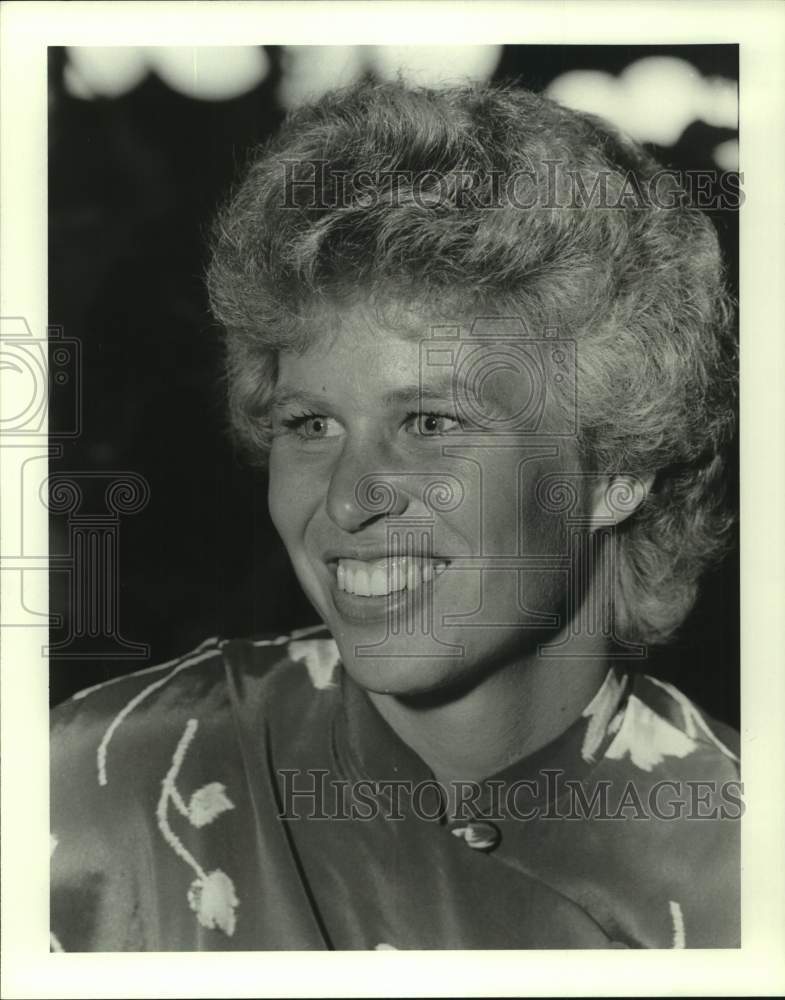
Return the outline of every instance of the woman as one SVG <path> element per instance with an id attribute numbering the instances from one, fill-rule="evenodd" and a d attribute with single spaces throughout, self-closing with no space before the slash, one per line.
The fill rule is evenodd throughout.
<path id="1" fill-rule="evenodd" d="M 67 950 L 709 947 L 738 945 L 738 768 L 731 731 L 707 719 L 682 693 L 636 669 L 648 646 L 673 636 L 694 601 L 699 575 L 723 550 L 730 522 L 722 502 L 722 452 L 732 428 L 734 348 L 716 234 L 673 175 L 598 121 L 521 90 L 486 86 L 440 92 L 364 84 L 334 93 L 294 114 L 274 141 L 256 156 L 216 225 L 209 285 L 214 312 L 226 331 L 229 401 L 234 428 L 254 459 L 269 461 L 270 513 L 324 628 L 272 639 L 210 640 L 180 660 L 81 693 L 56 712 L 53 734 L 53 946 Z"/>

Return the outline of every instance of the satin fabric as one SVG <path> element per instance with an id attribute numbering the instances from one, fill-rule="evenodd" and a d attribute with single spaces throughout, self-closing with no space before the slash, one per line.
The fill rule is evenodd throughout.
<path id="1" fill-rule="evenodd" d="M 654 679 L 613 669 L 581 718 L 554 742 L 484 782 L 465 819 L 448 816 L 426 765 L 387 725 L 341 667 L 335 645 L 325 631 L 312 630 L 271 640 L 210 640 L 182 659 L 81 692 L 54 711 L 52 730 L 52 949 L 70 951 L 626 948 L 735 947 L 739 945 L 739 775 L 733 732 L 707 719 L 677 690 Z M 417 802 L 400 791 L 419 787 Z"/>

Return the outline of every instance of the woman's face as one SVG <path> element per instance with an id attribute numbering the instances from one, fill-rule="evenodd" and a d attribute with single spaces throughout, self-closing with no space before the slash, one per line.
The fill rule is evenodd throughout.
<path id="1" fill-rule="evenodd" d="M 272 412 L 274 438 L 270 459 L 270 511 L 302 587 L 337 640 L 346 670 L 367 690 L 405 695 L 473 684 L 493 670 L 516 659 L 564 625 L 569 540 L 565 517 L 543 477 L 579 472 L 573 439 L 551 423 L 548 434 L 530 403 L 543 389 L 532 366 L 521 363 L 520 347 L 487 335 L 473 340 L 467 328 L 435 328 L 410 313 L 392 328 L 360 304 L 327 319 L 328 331 L 305 354 L 282 353 Z"/>

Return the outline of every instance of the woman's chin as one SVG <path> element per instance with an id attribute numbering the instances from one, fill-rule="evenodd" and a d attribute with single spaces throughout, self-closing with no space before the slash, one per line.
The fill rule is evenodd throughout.
<path id="1" fill-rule="evenodd" d="M 460 662 L 451 657 L 420 657 L 415 654 L 385 655 L 358 655 L 354 646 L 346 650 L 341 649 L 341 658 L 345 669 L 353 681 L 368 692 L 411 698 L 430 695 L 438 691 L 445 691 L 451 687 L 460 684 L 461 677 Z"/>

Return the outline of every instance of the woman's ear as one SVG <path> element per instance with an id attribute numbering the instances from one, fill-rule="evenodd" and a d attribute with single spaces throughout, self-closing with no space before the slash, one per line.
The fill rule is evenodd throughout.
<path id="1" fill-rule="evenodd" d="M 648 495 L 655 477 L 655 473 L 648 473 L 643 475 L 619 474 L 604 477 L 595 486 L 591 500 L 591 521 L 590 530 L 594 531 L 603 526 L 620 524 L 638 509 Z"/>

